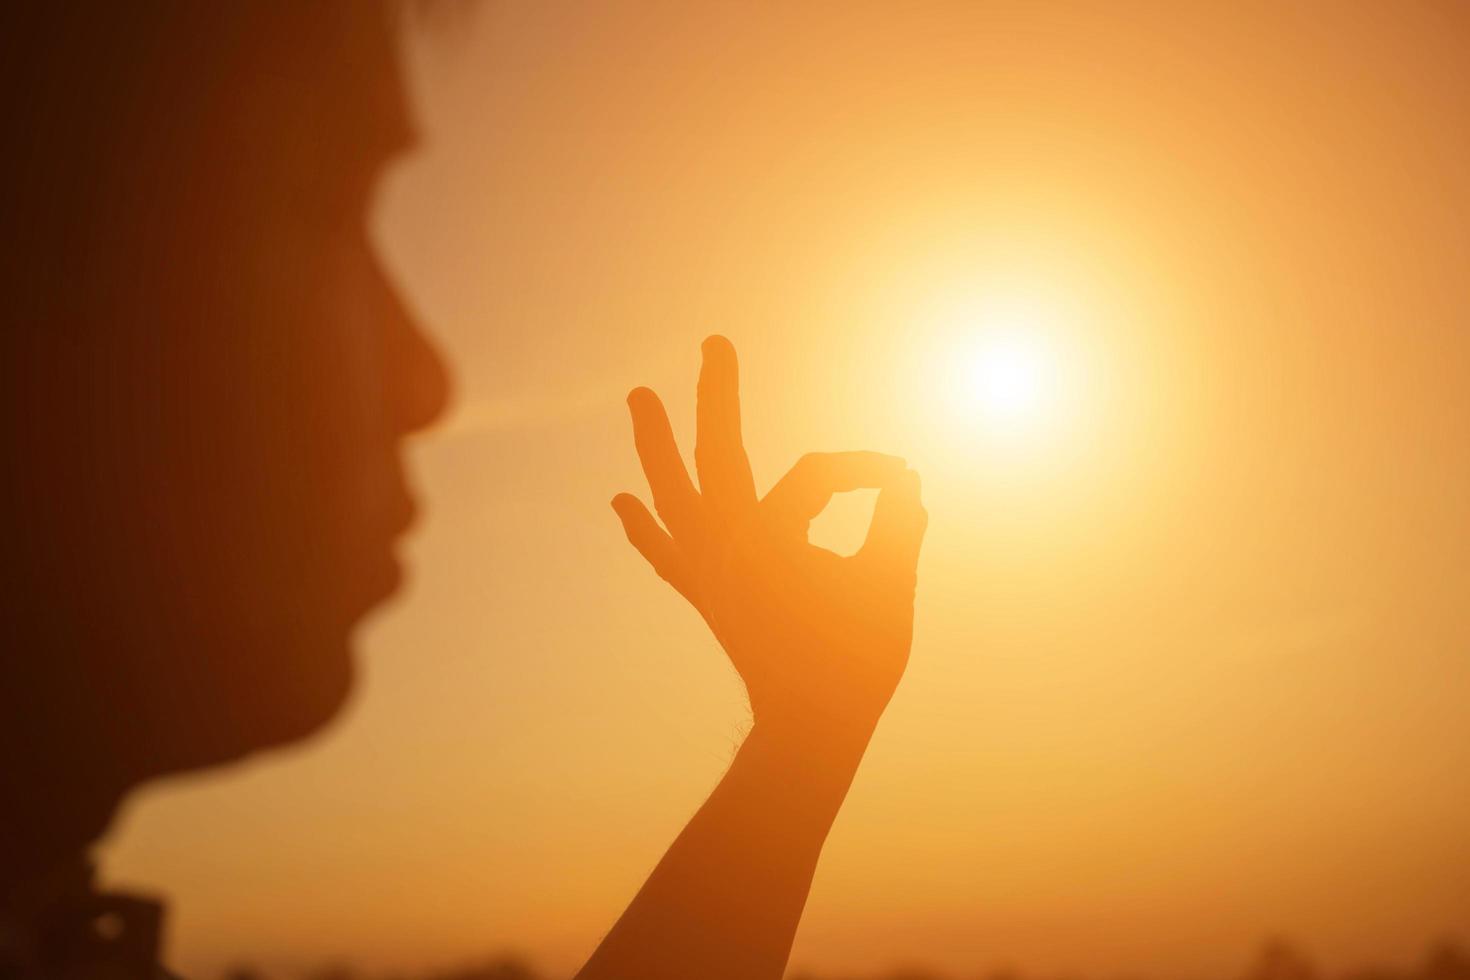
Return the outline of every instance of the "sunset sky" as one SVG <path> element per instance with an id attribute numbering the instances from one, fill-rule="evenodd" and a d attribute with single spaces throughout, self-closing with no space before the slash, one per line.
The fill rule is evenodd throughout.
<path id="1" fill-rule="evenodd" d="M 1449 0 L 1414 2 L 737 2 L 490 0 L 432 11 L 404 42 L 424 144 L 384 181 L 373 225 L 389 267 L 456 367 L 457 411 L 411 453 L 426 518 L 408 547 L 410 586 L 361 632 L 361 687 L 344 719 L 312 744 L 210 777 L 160 785 L 133 803 L 104 849 L 110 878 L 172 894 L 171 964 L 201 978 L 241 960 L 284 969 L 347 960 L 376 971 L 455 963 L 509 947 L 567 973 L 590 951 L 722 772 L 749 721 L 738 682 L 703 623 L 629 548 L 607 501 L 623 489 L 645 494 L 622 398 L 639 383 L 660 391 L 688 450 L 701 338 L 724 332 L 741 351 L 747 446 L 762 489 L 806 450 L 874 449 L 903 455 L 922 474 L 929 513 L 912 660 L 829 840 L 792 959 L 793 967 L 866 970 L 904 961 L 1092 976 L 1230 977 L 1267 933 L 1287 932 L 1333 965 L 1404 961 L 1440 934 L 1470 935 L 1470 9 Z M 859 541 L 871 497 L 839 499 L 813 536 L 842 551 Z"/>

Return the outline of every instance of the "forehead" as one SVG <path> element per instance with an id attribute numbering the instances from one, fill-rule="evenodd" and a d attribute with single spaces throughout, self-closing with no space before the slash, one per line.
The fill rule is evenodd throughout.
<path id="1" fill-rule="evenodd" d="M 222 82 L 226 95 L 223 121 L 247 140 L 279 145 L 286 138 L 330 155 L 332 146 L 343 152 L 390 154 L 412 141 L 413 130 L 400 64 L 396 18 L 390 5 L 372 0 L 326 0 L 322 2 L 248 3 L 243 23 L 234 23 L 226 44 L 232 49 L 234 65 Z"/>

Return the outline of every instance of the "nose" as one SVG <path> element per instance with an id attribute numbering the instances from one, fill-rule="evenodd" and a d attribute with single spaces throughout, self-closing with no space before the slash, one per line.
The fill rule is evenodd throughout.
<path id="1" fill-rule="evenodd" d="M 391 416 L 399 433 L 406 434 L 425 429 L 442 416 L 450 403 L 452 387 L 449 369 L 443 357 L 406 306 L 379 264 L 375 261 L 374 268 L 382 294 L 381 308 L 387 321 L 384 326 L 384 364 L 386 392 Z"/>

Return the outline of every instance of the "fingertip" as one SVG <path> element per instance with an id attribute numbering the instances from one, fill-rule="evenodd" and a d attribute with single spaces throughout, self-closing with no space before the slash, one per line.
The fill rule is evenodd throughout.
<path id="1" fill-rule="evenodd" d="M 701 349 L 703 354 L 707 357 L 734 357 L 735 351 L 733 343 L 725 336 L 718 334 L 712 334 L 703 341 Z"/>
<path id="2" fill-rule="evenodd" d="M 905 469 L 899 476 L 895 483 L 895 492 L 894 503 L 898 506 L 895 512 L 906 515 L 905 520 L 909 522 L 921 537 L 927 525 L 928 514 L 921 497 L 921 482 L 919 474 L 914 469 Z"/>
<path id="3" fill-rule="evenodd" d="M 619 493 L 614 496 L 610 502 L 611 508 L 621 516 L 630 507 L 636 505 L 637 500 L 633 495 L 626 493 Z"/>
<path id="4" fill-rule="evenodd" d="M 901 475 L 908 471 L 908 465 L 906 459 L 899 456 L 887 454 L 874 454 L 879 460 L 881 465 Z"/>
<path id="5" fill-rule="evenodd" d="M 907 470 L 905 478 L 908 485 L 907 491 L 913 506 L 918 534 L 921 538 L 927 529 L 929 514 L 922 500 L 922 493 L 921 480 L 917 471 Z"/>
<path id="6" fill-rule="evenodd" d="M 644 386 L 639 386 L 630 390 L 626 398 L 627 404 L 632 408 L 636 408 L 642 405 L 648 404 L 650 399 L 656 399 L 656 395 L 651 389 Z"/>

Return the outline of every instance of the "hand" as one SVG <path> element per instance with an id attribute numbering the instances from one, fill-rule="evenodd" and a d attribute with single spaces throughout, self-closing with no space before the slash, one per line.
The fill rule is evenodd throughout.
<path id="1" fill-rule="evenodd" d="M 805 456 L 760 500 L 742 442 L 735 350 L 727 339 L 715 335 L 704 342 L 698 396 L 695 456 L 699 487 L 695 487 L 680 456 L 664 407 L 653 391 L 639 387 L 628 396 L 636 446 L 662 526 L 635 496 L 620 493 L 612 502 L 631 543 L 655 569 L 703 615 L 745 683 L 757 726 L 790 726 L 801 732 L 871 731 L 905 670 L 911 643 L 916 563 L 928 517 L 920 501 L 918 476 L 899 458 L 870 452 L 814 453 Z M 836 492 L 880 488 L 867 539 L 858 554 L 844 558 L 806 541 L 808 526 Z"/>

